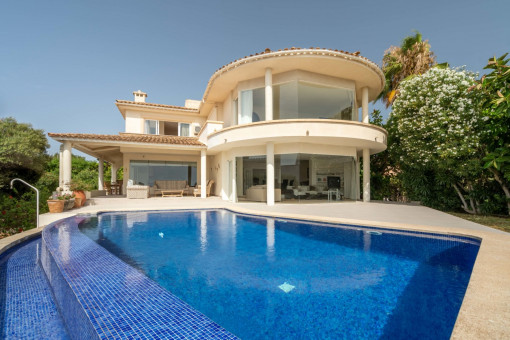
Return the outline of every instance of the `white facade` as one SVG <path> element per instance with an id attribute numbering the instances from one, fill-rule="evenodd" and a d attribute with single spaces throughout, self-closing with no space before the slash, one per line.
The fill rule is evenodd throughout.
<path id="1" fill-rule="evenodd" d="M 238 60 L 216 71 L 211 78 L 201 101 L 187 100 L 184 107 L 146 103 L 147 94 L 140 91 L 134 92 L 134 101 L 118 100 L 116 104 L 125 120 L 125 132 L 116 140 L 107 136 L 94 138 L 89 135 L 50 134 L 54 139 L 64 142 L 63 157 L 64 162 L 62 182 L 68 181 L 68 150 L 71 146 L 124 168 L 124 188 L 128 179 L 152 187 L 158 176 L 169 178 L 185 178 L 190 185 L 201 184 L 201 197 L 206 197 L 205 184 L 214 180 L 213 194 L 230 201 L 247 200 L 261 200 L 270 205 L 283 200 L 315 199 L 319 200 L 356 199 L 370 200 L 370 155 L 386 149 L 387 131 L 368 123 L 369 101 L 374 100 L 384 86 L 384 76 L 378 66 L 357 54 L 319 49 L 293 49 L 275 52 L 269 51 Z M 365 171 L 360 190 L 359 159 L 363 159 Z M 153 136 L 146 141 L 143 136 Z"/>

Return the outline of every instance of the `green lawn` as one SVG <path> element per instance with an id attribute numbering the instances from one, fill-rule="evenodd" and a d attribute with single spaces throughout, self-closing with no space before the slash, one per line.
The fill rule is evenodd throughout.
<path id="1" fill-rule="evenodd" d="M 473 215 L 464 213 L 448 212 L 451 214 L 458 217 L 477 223 L 493 228 L 502 230 L 510 233 L 510 217 L 485 216 L 481 215 Z"/>

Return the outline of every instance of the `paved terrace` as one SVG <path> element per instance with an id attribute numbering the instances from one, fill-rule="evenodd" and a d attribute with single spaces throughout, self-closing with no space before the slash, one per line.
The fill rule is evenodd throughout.
<path id="1" fill-rule="evenodd" d="M 414 205 L 387 203 L 368 203 L 349 201 L 330 203 L 282 203 L 272 206 L 268 206 L 264 203 L 248 202 L 240 202 L 235 204 L 224 201 L 217 197 L 212 197 L 205 199 L 190 197 L 153 197 L 149 199 L 129 199 L 119 196 L 111 196 L 109 197 L 97 197 L 87 201 L 87 206 L 59 214 L 47 214 L 41 215 L 41 225 L 45 225 L 59 219 L 79 213 L 95 213 L 103 211 L 156 210 L 174 209 L 223 208 L 233 209 L 237 211 L 264 214 L 292 215 L 294 218 L 298 215 L 306 219 L 311 217 L 322 220 L 330 219 L 335 222 L 392 227 L 404 226 L 408 229 L 413 226 L 417 230 L 424 230 L 423 226 L 438 227 L 443 231 L 455 233 L 462 233 L 468 230 L 506 234 L 505 232 L 491 228 L 450 215 L 430 208 Z M 430 231 L 435 229 L 425 228 Z"/>
<path id="2" fill-rule="evenodd" d="M 331 203 L 306 203 L 294 204 L 282 203 L 269 207 L 263 203 L 242 202 L 235 204 L 223 201 L 216 197 L 204 199 L 191 197 L 175 198 L 128 199 L 123 197 L 99 197 L 88 201 L 87 206 L 64 213 L 41 215 L 41 225 L 46 225 L 52 222 L 76 214 L 112 211 L 150 210 L 213 208 L 227 208 L 239 212 L 272 216 L 289 217 L 328 222 L 333 222 L 385 227 L 389 228 L 468 235 L 480 238 L 482 242 L 467 291 L 452 335 L 452 339 L 510 339 L 510 234 L 462 219 L 436 210 L 421 206 L 386 203 L 339 202 Z M 34 230 L 0 240 L 0 254 L 7 243 L 19 241 L 38 231 Z"/>

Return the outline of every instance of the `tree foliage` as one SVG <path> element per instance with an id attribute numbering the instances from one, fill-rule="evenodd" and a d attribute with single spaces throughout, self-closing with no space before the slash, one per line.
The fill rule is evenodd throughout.
<path id="1" fill-rule="evenodd" d="M 13 118 L 4 118 L 0 120 L 0 190 L 7 190 L 9 182 L 13 178 L 18 177 L 33 183 L 43 174 L 48 157 L 46 151 L 49 145 L 45 135 L 42 130 L 33 129 L 30 124 L 19 123 Z"/>
<path id="2" fill-rule="evenodd" d="M 486 151 L 484 159 L 486 168 L 490 170 L 506 196 L 508 214 L 510 214 L 510 65 L 507 65 L 510 59 L 507 58 L 508 52 L 499 58 L 494 57 L 490 59 L 485 69 L 492 70 L 489 74 L 483 76 L 473 88 L 475 93 L 479 93 L 485 128 L 482 135 L 482 139 L 486 147 Z"/>
<path id="3" fill-rule="evenodd" d="M 0 238 L 18 232 L 35 227 L 36 217 L 36 194 L 25 186 L 17 183 L 12 191 L 8 185 L 13 178 L 21 178 L 32 184 L 36 183 L 43 173 L 48 157 L 46 151 L 49 146 L 45 135 L 42 130 L 33 129 L 30 124 L 18 123 L 14 118 L 2 118 L 0 122 Z M 47 211 L 44 199 L 40 204 L 41 214 Z M 40 190 L 42 198 L 47 194 L 45 188 L 35 184 Z"/>
<path id="4" fill-rule="evenodd" d="M 395 162 L 392 158 L 392 154 L 388 151 L 394 141 L 393 135 L 389 133 L 387 143 L 389 149 L 371 156 L 370 160 L 371 164 L 371 199 L 380 200 L 403 201 L 405 196 L 399 175 L 399 171 L 395 166 Z M 384 122 L 380 110 L 374 110 L 370 115 L 370 123 L 387 129 L 391 122 Z"/>
<path id="5" fill-rule="evenodd" d="M 425 73 L 429 69 L 436 64 L 436 58 L 434 54 L 430 49 L 430 45 L 427 40 L 423 41 L 420 33 L 416 30 L 415 35 L 404 38 L 400 46 L 392 46 L 384 53 L 382 68 L 386 78 L 385 87 L 377 99 L 382 99 L 386 106 L 389 107 L 395 99 L 398 92 L 399 85 L 403 80 L 412 75 L 417 75 Z"/>
<path id="6" fill-rule="evenodd" d="M 81 156 L 73 155 L 72 154 L 71 166 L 72 172 L 71 176 L 72 180 L 72 187 L 78 190 L 96 190 L 98 183 L 98 162 L 88 160 Z M 59 155 L 55 154 L 50 159 L 46 167 L 46 171 L 42 178 L 50 182 L 46 184 L 52 186 L 54 191 L 58 186 L 59 164 Z M 104 163 L 104 173 L 105 181 L 109 181 L 111 177 L 111 168 L 109 163 Z"/>

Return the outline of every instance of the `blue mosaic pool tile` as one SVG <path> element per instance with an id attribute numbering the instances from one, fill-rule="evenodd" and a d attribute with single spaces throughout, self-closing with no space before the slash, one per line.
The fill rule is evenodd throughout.
<path id="1" fill-rule="evenodd" d="M 57 303 L 61 309 L 69 331 L 73 337 L 109 339 L 119 338 L 202 339 L 236 339 L 236 337 L 185 303 L 132 267 L 123 262 L 81 233 L 77 227 L 80 217 L 73 217 L 46 228 L 43 232 L 43 267 L 53 288 Z"/>
<path id="2" fill-rule="evenodd" d="M 440 284 L 434 280 L 442 277 L 430 272 L 440 258 L 453 272 L 453 286 L 462 281 L 456 273 L 466 266 L 469 258 L 475 259 L 480 240 L 457 235 L 439 234 L 350 225 L 320 223 L 291 219 L 275 219 L 243 214 L 226 214 L 224 210 L 213 209 L 198 217 L 209 224 L 205 248 L 192 242 L 202 242 L 202 224 L 189 217 L 198 211 L 170 211 L 147 214 L 143 212 L 103 213 L 79 224 L 81 231 L 127 263 L 131 263 L 164 287 L 243 338 L 302 338 L 303 334 L 322 334 L 321 338 L 378 338 L 383 334 L 392 336 L 386 338 L 445 338 L 455 321 L 458 299 L 444 295 L 449 289 L 436 289 L 449 284 L 448 279 Z M 351 287 L 354 293 L 331 292 L 331 299 L 339 302 L 328 307 L 328 301 L 319 299 L 315 302 L 302 292 L 308 291 L 303 284 L 307 279 L 306 258 L 318 258 L 319 278 L 326 272 L 336 272 L 340 278 L 339 287 Z M 195 281 L 183 278 L 171 268 L 158 273 L 157 266 L 166 263 L 165 255 L 173 258 L 177 266 L 186 266 L 186 257 L 199 253 L 193 250 L 195 245 L 204 253 L 201 260 L 191 265 L 199 271 L 193 274 Z M 278 288 L 286 280 L 296 286 L 296 290 L 288 294 L 289 298 L 298 294 L 298 305 L 278 310 L 269 315 L 264 312 L 268 307 L 273 309 L 279 297 L 260 296 Z M 178 246 L 173 249 L 156 246 L 161 243 L 158 233 L 164 231 L 165 239 L 172 234 L 172 228 L 179 237 Z M 267 230 L 269 222 L 274 223 L 275 235 L 279 248 L 267 249 Z M 218 288 L 209 289 L 209 296 L 203 282 L 217 279 L 217 275 L 229 277 L 225 282 L 214 282 Z M 429 309 L 432 313 L 413 313 L 414 303 L 424 306 L 430 304 L 442 307 Z M 275 256 L 289 256 L 289 267 L 283 262 L 279 269 L 273 265 Z M 269 267 L 255 260 L 260 251 L 263 257 L 270 256 Z M 376 287 L 373 278 L 378 280 L 384 277 L 388 287 L 384 289 Z M 306 248 L 306 242 L 312 242 L 308 256 L 300 255 L 302 246 Z M 438 327 L 436 321 L 417 323 L 421 316 L 428 320 L 448 320 Z M 328 291 L 329 280 L 322 282 L 316 281 L 314 285 Z M 338 248 L 337 261 L 331 259 L 328 248 Z M 372 272 L 375 276 L 348 277 L 350 272 L 362 274 Z M 475 246 L 464 254 L 456 250 L 470 244 Z M 237 257 L 234 252 L 250 250 L 247 257 Z M 438 297 L 446 302 L 447 309 L 437 303 Z M 141 219 L 147 222 L 134 226 L 129 224 Z M 247 289 L 255 283 L 259 294 Z M 295 265 L 301 268 L 292 273 L 287 270 Z M 206 273 L 204 281 L 198 279 L 201 270 Z M 266 279 L 273 274 L 279 278 L 270 282 Z M 332 312 L 337 309 L 342 309 L 337 319 Z M 214 248 L 227 250 L 220 253 L 211 252 Z M 424 297 L 409 302 L 415 294 Z M 398 265 L 387 262 L 392 258 L 397 259 Z M 232 284 L 238 282 L 239 292 Z M 270 303 L 260 303 L 267 298 Z M 345 250 L 346 258 L 340 256 Z M 406 241 L 401 236 L 410 236 Z M 344 261 L 349 257 L 355 261 Z M 245 268 L 251 275 L 245 275 Z"/>
<path id="3" fill-rule="evenodd" d="M 0 338 L 5 339 L 70 339 L 53 299 L 51 289 L 43 271 L 38 262 L 41 252 L 41 238 L 30 241 L 22 244 L 0 256 Z"/>

